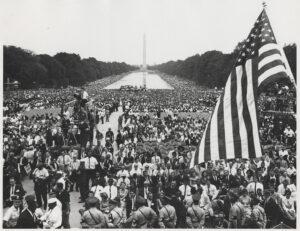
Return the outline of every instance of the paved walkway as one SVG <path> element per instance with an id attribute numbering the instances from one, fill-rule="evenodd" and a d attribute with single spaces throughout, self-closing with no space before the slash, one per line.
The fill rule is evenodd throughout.
<path id="1" fill-rule="evenodd" d="M 80 196 L 79 192 L 73 191 L 74 192 L 70 192 L 70 204 L 71 210 L 69 219 L 71 228 L 81 228 L 81 224 L 80 223 L 81 217 L 78 211 L 82 208 L 84 204 L 82 203 L 78 203 L 79 201 L 79 196 Z M 114 133 L 114 135 L 116 135 L 118 130 L 118 118 L 122 113 L 122 107 L 119 107 L 118 111 L 111 114 L 109 122 L 106 122 L 102 125 L 100 122 L 97 126 L 97 127 L 101 133 L 105 136 L 106 131 L 110 128 L 111 128 Z M 33 181 L 26 177 L 22 182 L 24 189 L 27 193 L 28 194 L 34 194 L 34 186 Z M 102 145 L 104 145 L 105 140 L 103 138 L 103 142 Z M 5 209 L 4 211 L 4 212 L 8 209 Z M 94 141 L 95 143 L 95 138 Z"/>

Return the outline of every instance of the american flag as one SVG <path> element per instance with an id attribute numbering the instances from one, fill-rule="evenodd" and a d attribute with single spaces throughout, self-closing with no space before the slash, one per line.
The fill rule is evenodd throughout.
<path id="1" fill-rule="evenodd" d="M 259 87 L 281 78 L 288 78 L 285 65 L 282 50 L 278 45 L 265 10 L 263 9 L 249 35 L 242 46 L 240 53 L 226 83 L 223 94 L 219 98 L 214 111 L 205 129 L 201 142 L 192 158 L 190 167 L 206 161 L 224 159 L 247 158 L 245 159 L 260 157 L 262 153 L 259 136 L 257 117 L 257 94 Z"/>

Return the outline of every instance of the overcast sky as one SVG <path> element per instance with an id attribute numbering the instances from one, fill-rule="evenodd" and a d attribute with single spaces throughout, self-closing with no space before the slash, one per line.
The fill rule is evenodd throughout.
<path id="1" fill-rule="evenodd" d="M 225 53 L 231 52 L 239 41 L 245 39 L 259 14 L 262 9 L 262 0 L 0 0 L 0 41 L 5 45 L 14 45 L 31 50 L 38 54 L 45 53 L 51 55 L 61 52 L 76 53 L 83 58 L 92 57 L 104 61 L 122 61 L 132 64 L 142 64 L 142 49 L 143 33 L 146 32 L 147 42 L 147 64 L 157 64 L 171 60 L 184 59 L 197 53 L 201 54 L 209 50 L 219 50 Z M 267 11 L 276 37 L 282 44 L 296 42 L 299 25 L 300 0 L 269 0 Z"/>

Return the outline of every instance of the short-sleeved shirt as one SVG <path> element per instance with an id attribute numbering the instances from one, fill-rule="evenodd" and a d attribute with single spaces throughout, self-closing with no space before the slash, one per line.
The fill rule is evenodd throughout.
<path id="1" fill-rule="evenodd" d="M 6 212 L 3 218 L 3 221 L 7 221 L 8 222 L 8 226 L 11 227 L 15 227 L 17 224 L 20 214 L 20 208 L 16 208 L 15 206 L 11 206 Z"/>

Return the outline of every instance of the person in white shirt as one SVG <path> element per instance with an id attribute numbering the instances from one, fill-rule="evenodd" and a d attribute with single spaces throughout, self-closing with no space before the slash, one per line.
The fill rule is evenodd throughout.
<path id="1" fill-rule="evenodd" d="M 11 199 L 12 199 L 13 203 L 13 204 L 5 213 L 3 219 L 3 228 L 15 228 L 17 224 L 21 211 L 20 212 L 20 207 L 22 203 L 22 197 L 21 197 L 17 195 L 13 195 Z"/>
<path id="2" fill-rule="evenodd" d="M 296 170 L 292 162 L 291 164 L 290 162 L 289 166 L 286 171 L 288 176 L 291 177 L 291 175 L 292 175 L 296 174 Z"/>
<path id="3" fill-rule="evenodd" d="M 120 178 L 118 179 L 117 184 L 118 189 L 123 181 L 124 182 L 126 187 L 129 187 L 130 185 L 130 179 L 129 181 L 128 176 L 124 173 L 122 173 Z"/>
<path id="4" fill-rule="evenodd" d="M 263 193 L 264 189 L 263 184 L 259 182 L 257 182 L 257 177 L 255 176 L 253 176 L 253 182 L 250 182 L 247 186 L 246 188 L 249 193 L 251 193 L 251 192 L 255 194 L 256 196 L 257 192 L 257 189 L 261 189 Z"/>
<path id="5" fill-rule="evenodd" d="M 72 161 L 71 157 L 68 155 L 67 154 L 65 150 L 63 150 L 61 155 L 57 158 L 57 163 L 60 169 L 64 169 L 65 166 L 68 166 L 69 167 Z"/>
<path id="6" fill-rule="evenodd" d="M 290 190 L 287 190 L 286 193 L 285 197 L 282 198 L 282 206 L 286 216 L 289 220 L 296 220 L 296 216 L 295 205 L 295 201 L 291 198 L 291 194 Z"/>
<path id="7" fill-rule="evenodd" d="M 113 199 L 118 196 L 118 188 L 115 186 L 113 184 L 114 181 L 113 178 L 109 178 L 108 183 L 108 185 L 104 187 L 103 193 L 104 191 L 107 195 L 109 199 Z"/>
<path id="8" fill-rule="evenodd" d="M 40 208 L 42 205 L 42 197 L 43 199 L 44 205 L 44 209 L 46 209 L 47 203 L 47 188 L 48 184 L 47 180 L 49 176 L 48 170 L 42 166 L 44 165 L 42 164 L 38 164 L 37 168 L 35 169 L 33 173 L 34 181 L 35 184 L 34 187 L 35 192 L 38 205 Z"/>
<path id="9" fill-rule="evenodd" d="M 44 228 L 53 229 L 60 228 L 60 227 L 62 223 L 62 209 L 56 205 L 58 204 L 54 198 L 50 198 L 48 204 L 48 208 L 46 212 L 40 219 L 43 223 Z"/>
<path id="10" fill-rule="evenodd" d="M 118 177 L 116 178 L 120 178 L 122 175 L 126 175 L 124 176 L 129 177 L 129 174 L 127 170 L 126 170 L 124 165 L 122 165 L 121 168 L 122 169 L 118 171 L 116 176 Z"/>
<path id="11" fill-rule="evenodd" d="M 288 187 L 288 183 L 289 183 L 287 179 L 283 180 L 283 181 L 278 187 L 277 191 L 280 195 L 284 196 L 287 190 L 289 190 Z"/>
<path id="12" fill-rule="evenodd" d="M 104 191 L 104 189 L 101 185 L 97 184 L 98 185 L 95 185 L 92 187 L 90 191 L 92 191 L 94 193 L 94 197 L 98 198 L 101 203 L 101 199 L 102 200 L 100 193 Z"/>
<path id="13" fill-rule="evenodd" d="M 90 151 L 88 154 L 87 152 L 87 157 L 86 157 L 83 159 L 85 163 L 85 167 L 87 175 L 87 182 L 89 182 L 89 180 L 94 178 L 95 176 L 96 167 L 98 164 L 98 162 L 96 158 L 92 156 L 91 155 Z"/>
<path id="14" fill-rule="evenodd" d="M 141 168 L 138 168 L 139 165 L 136 163 L 134 163 L 133 166 L 133 168 L 130 172 L 130 176 L 133 176 L 135 174 L 138 176 L 142 175 L 142 173 Z"/>
<path id="15" fill-rule="evenodd" d="M 211 200 L 215 199 L 218 195 L 218 191 L 215 185 L 211 184 L 210 180 L 207 180 L 206 183 L 207 184 L 202 187 L 203 189 L 203 193 L 205 193 L 210 199 Z"/>
<path id="16" fill-rule="evenodd" d="M 191 196 L 191 188 L 189 184 L 189 179 L 190 178 L 186 177 L 183 179 L 184 183 L 184 184 L 179 187 L 179 190 L 181 193 L 182 198 L 186 200 L 189 198 L 191 198 L 192 194 Z"/>

